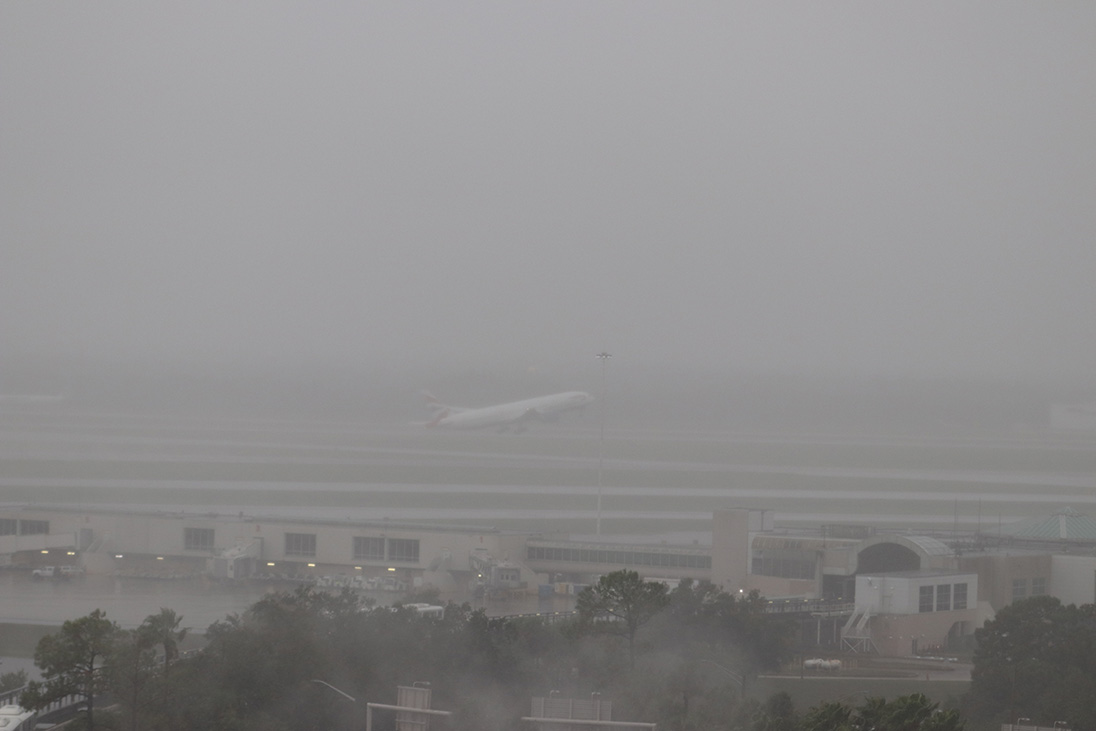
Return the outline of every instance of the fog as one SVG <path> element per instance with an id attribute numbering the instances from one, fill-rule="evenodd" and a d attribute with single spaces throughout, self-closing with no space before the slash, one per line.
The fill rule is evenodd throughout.
<path id="1" fill-rule="evenodd" d="M 944 409 L 924 419 L 945 422 L 971 398 L 1004 424 L 1036 419 L 1048 400 L 1091 398 L 1096 362 L 1096 246 L 1096 7 L 1088 3 L 737 4 L 599 3 L 95 3 L 12 2 L 0 5 L 0 392 L 55 392 L 112 403 L 217 404 L 251 411 L 275 400 L 291 409 L 311 404 L 406 421 L 418 387 L 429 386 L 481 405 L 558 388 L 598 388 L 598 351 L 611 351 L 611 387 L 634 419 L 686 423 L 768 403 L 767 425 L 789 418 L 783 401 L 821 422 L 836 404 L 888 402 L 896 413 L 923 407 L 926 383 Z"/>

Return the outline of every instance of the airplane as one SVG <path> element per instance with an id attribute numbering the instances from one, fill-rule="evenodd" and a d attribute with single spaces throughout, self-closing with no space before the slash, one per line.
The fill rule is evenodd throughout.
<path id="1" fill-rule="evenodd" d="M 429 392 L 423 391 L 428 406 L 433 412 L 433 419 L 426 424 L 427 428 L 473 429 L 496 427 L 502 433 L 512 428 L 515 433 L 523 432 L 530 421 L 553 421 L 560 413 L 584 407 L 595 399 L 587 392 L 566 392 L 474 409 L 463 409 L 442 404 Z"/>

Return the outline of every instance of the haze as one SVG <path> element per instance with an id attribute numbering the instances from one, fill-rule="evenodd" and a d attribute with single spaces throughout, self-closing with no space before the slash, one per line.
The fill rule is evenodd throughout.
<path id="1" fill-rule="evenodd" d="M 0 329 L 6 391 L 53 389 L 26 374 L 103 368 L 249 373 L 342 372 L 346 380 L 412 372 L 429 387 L 463 372 L 584 374 L 551 383 L 567 389 L 596 386 L 596 351 L 610 350 L 616 372 L 692 370 L 886 378 L 979 378 L 1069 384 L 1083 394 L 1096 370 L 1096 134 L 1096 6 L 1090 3 L 429 3 L 9 3 L 0 6 Z M 535 395 L 522 384 L 482 398 Z"/>

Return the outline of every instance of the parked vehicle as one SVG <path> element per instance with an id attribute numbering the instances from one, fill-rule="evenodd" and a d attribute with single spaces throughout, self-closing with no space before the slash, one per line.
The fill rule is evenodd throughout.
<path id="1" fill-rule="evenodd" d="M 84 574 L 84 568 L 80 566 L 68 565 L 58 567 L 48 566 L 38 567 L 32 570 L 32 578 L 37 580 L 52 579 L 67 579 Z"/>

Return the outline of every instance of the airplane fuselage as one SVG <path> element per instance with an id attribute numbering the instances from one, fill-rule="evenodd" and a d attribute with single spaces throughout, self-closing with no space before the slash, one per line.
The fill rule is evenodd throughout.
<path id="1" fill-rule="evenodd" d="M 427 426 L 439 428 L 458 428 L 471 429 L 520 425 L 529 421 L 549 421 L 557 415 L 563 412 L 584 407 L 594 400 L 590 394 L 576 391 L 549 395 L 476 409 L 459 410 L 439 405 L 434 419 Z"/>

